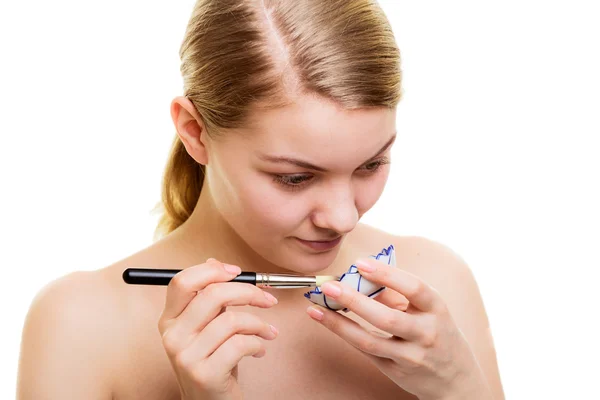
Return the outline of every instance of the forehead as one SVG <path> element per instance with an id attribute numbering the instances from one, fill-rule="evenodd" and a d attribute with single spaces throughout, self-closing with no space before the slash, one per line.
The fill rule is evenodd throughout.
<path id="1" fill-rule="evenodd" d="M 275 155 L 308 155 L 315 160 L 324 161 L 339 154 L 356 155 L 358 159 L 371 156 L 385 144 L 395 130 L 396 118 L 396 110 L 384 108 L 345 110 L 331 102 L 313 97 L 302 97 L 292 105 L 278 109 L 253 113 L 251 132 L 247 137 L 249 139 L 247 145 L 251 149 Z"/>

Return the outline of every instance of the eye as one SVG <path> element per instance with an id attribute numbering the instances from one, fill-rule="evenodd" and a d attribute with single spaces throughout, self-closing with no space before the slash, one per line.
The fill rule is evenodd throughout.
<path id="1" fill-rule="evenodd" d="M 314 177 L 313 175 L 274 175 L 273 180 L 287 189 L 293 191 L 299 190 L 306 186 Z M 389 159 L 385 157 L 371 162 L 370 162 L 360 169 L 368 176 L 376 174 L 382 166 L 390 163 Z"/>
<path id="2" fill-rule="evenodd" d="M 282 185 L 287 189 L 294 191 L 294 190 L 298 190 L 305 186 L 306 184 L 313 177 L 310 175 L 274 175 L 274 181 Z"/>
<path id="3" fill-rule="evenodd" d="M 370 174 L 372 174 L 378 171 L 383 165 L 391 163 L 389 162 L 391 161 L 387 158 L 383 157 L 383 158 L 376 160 L 365 165 L 364 170 L 368 172 Z"/>

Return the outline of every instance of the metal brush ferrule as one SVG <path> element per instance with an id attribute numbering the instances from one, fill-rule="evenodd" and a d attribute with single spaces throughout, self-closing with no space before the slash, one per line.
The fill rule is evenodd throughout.
<path id="1" fill-rule="evenodd" d="M 256 273 L 256 286 L 262 287 L 283 288 L 299 288 L 316 287 L 316 276 L 305 276 L 281 274 Z"/>

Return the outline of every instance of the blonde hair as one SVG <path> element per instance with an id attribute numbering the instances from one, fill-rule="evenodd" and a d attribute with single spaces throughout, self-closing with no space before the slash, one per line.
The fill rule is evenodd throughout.
<path id="1" fill-rule="evenodd" d="M 395 108 L 401 99 L 401 82 L 400 53 L 388 20 L 376 0 L 197 0 L 194 7 L 179 51 L 185 96 L 192 102 L 203 121 L 206 133 L 212 139 L 228 130 L 249 126 L 251 109 L 274 109 L 293 103 L 295 96 L 308 95 L 327 99 L 348 110 L 371 107 Z M 162 181 L 161 200 L 152 211 L 162 211 L 154 236 L 154 240 L 171 232 L 184 223 L 192 213 L 199 198 L 204 178 L 204 166 L 196 162 L 187 152 L 175 133 Z"/>

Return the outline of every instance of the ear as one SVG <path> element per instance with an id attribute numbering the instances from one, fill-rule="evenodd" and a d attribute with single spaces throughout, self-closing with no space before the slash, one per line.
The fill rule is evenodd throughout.
<path id="1" fill-rule="evenodd" d="M 178 96 L 172 100 L 170 110 L 172 119 L 177 131 L 177 133 L 189 155 L 196 161 L 201 164 L 206 165 L 208 161 L 207 153 L 207 137 L 205 128 L 202 119 L 195 108 L 192 102 L 185 96 Z"/>

